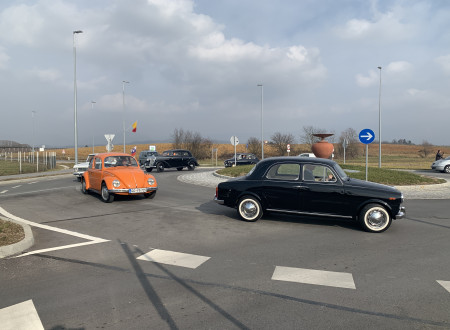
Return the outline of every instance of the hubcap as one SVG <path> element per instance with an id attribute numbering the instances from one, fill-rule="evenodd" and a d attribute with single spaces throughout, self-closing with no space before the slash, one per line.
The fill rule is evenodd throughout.
<path id="1" fill-rule="evenodd" d="M 255 204 L 252 202 L 248 201 L 244 203 L 243 203 L 241 207 L 242 212 L 246 218 L 250 218 L 254 217 L 257 213 L 257 208 Z"/>
<path id="2" fill-rule="evenodd" d="M 105 200 L 108 199 L 109 195 L 107 188 L 104 186 L 102 189 L 102 196 Z"/>
<path id="3" fill-rule="evenodd" d="M 387 223 L 387 219 L 385 214 L 379 210 L 372 210 L 367 216 L 367 220 L 369 225 L 373 227 L 382 227 Z"/>

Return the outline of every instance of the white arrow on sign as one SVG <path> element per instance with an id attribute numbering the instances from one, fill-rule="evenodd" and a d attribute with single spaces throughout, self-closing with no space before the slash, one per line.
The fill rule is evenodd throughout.
<path id="1" fill-rule="evenodd" d="M 374 136 L 369 132 L 367 132 L 367 135 L 361 135 L 361 138 L 367 138 L 365 139 L 369 140 Z"/>

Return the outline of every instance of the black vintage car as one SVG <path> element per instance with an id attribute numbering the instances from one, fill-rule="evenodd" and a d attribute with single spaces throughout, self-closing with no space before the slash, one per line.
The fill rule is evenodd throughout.
<path id="1" fill-rule="evenodd" d="M 236 153 L 236 158 L 234 157 L 230 159 L 225 160 L 224 162 L 224 166 L 227 167 L 231 167 L 237 165 L 246 165 L 255 164 L 259 162 L 259 160 L 254 154 L 250 153 Z"/>
<path id="2" fill-rule="evenodd" d="M 147 172 L 151 172 L 155 167 L 158 172 L 162 172 L 166 168 L 176 168 L 179 172 L 185 167 L 189 170 L 194 170 L 196 166 L 199 166 L 198 162 L 192 155 L 190 151 L 186 150 L 181 150 L 178 149 L 174 150 L 167 150 L 159 155 L 155 155 L 148 157 L 144 165 Z"/>
<path id="3" fill-rule="evenodd" d="M 349 178 L 339 165 L 332 160 L 316 158 L 290 157 L 273 157 L 259 162 L 246 176 L 220 183 L 216 189 L 215 201 L 226 206 L 237 208 L 238 215 L 245 221 L 256 221 L 266 212 L 280 212 L 304 215 L 328 216 L 335 218 L 351 218 L 358 221 L 364 230 L 371 232 L 382 232 L 389 228 L 393 219 L 402 219 L 405 215 L 405 208 L 401 206 L 403 199 L 402 193 L 393 187 L 357 179 Z"/>

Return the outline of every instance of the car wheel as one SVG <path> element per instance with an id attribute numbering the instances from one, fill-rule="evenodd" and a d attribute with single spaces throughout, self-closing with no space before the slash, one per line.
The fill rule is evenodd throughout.
<path id="1" fill-rule="evenodd" d="M 147 173 L 148 172 L 152 172 L 153 168 L 149 167 L 151 168 L 146 168 Z"/>
<path id="2" fill-rule="evenodd" d="M 450 174 L 450 165 L 448 165 L 444 167 L 444 171 L 442 171 L 448 174 Z"/>
<path id="3" fill-rule="evenodd" d="M 365 231 L 377 233 L 383 232 L 389 228 L 392 222 L 392 218 L 386 209 L 382 206 L 378 204 L 367 204 L 361 211 L 359 216 L 359 220 L 360 224 Z"/>
<path id="4" fill-rule="evenodd" d="M 178 172 L 179 171 L 182 171 L 183 167 L 177 167 Z"/>
<path id="5" fill-rule="evenodd" d="M 106 203 L 111 203 L 114 199 L 114 195 L 109 193 L 108 189 L 105 183 L 102 183 L 101 192 L 101 196 L 102 200 Z"/>
<path id="6" fill-rule="evenodd" d="M 81 191 L 83 194 L 87 194 L 88 192 L 86 188 L 86 182 L 84 178 L 81 178 Z"/>
<path id="7" fill-rule="evenodd" d="M 156 166 L 157 172 L 162 172 L 164 171 L 164 167 L 163 163 L 157 163 Z"/>
<path id="8" fill-rule="evenodd" d="M 77 181 L 80 182 L 81 181 L 81 177 L 77 177 Z"/>
<path id="9" fill-rule="evenodd" d="M 247 221 L 252 222 L 256 221 L 262 217 L 263 213 L 262 208 L 260 203 L 255 197 L 249 196 L 244 196 L 246 197 L 241 198 L 238 204 L 237 212 L 241 219 Z"/>
<path id="10" fill-rule="evenodd" d="M 144 194 L 144 197 L 149 199 L 153 199 L 155 196 L 156 195 L 156 191 L 155 191 L 148 193 Z"/>
<path id="11" fill-rule="evenodd" d="M 187 167 L 189 171 L 193 171 L 195 168 L 195 163 L 191 162 L 187 165 L 189 166 Z"/>

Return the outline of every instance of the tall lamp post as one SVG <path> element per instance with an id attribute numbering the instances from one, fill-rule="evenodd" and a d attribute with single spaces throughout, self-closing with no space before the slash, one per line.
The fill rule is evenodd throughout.
<path id="1" fill-rule="evenodd" d="M 95 153 L 94 148 L 94 144 L 95 146 L 94 141 L 94 134 L 95 130 L 94 129 L 93 136 L 92 149 L 92 153 Z M 93 114 L 94 104 L 96 103 L 95 101 L 91 101 L 91 106 L 92 112 Z"/>
<path id="2" fill-rule="evenodd" d="M 125 132 L 125 84 L 127 84 L 130 82 L 124 80 L 123 83 L 123 150 L 124 154 L 126 152 L 125 149 L 126 138 L 125 137 L 126 133 Z"/>
<path id="3" fill-rule="evenodd" d="M 381 135 L 381 73 L 382 67 L 380 66 L 378 66 L 379 72 L 380 72 L 379 77 L 380 75 L 379 90 L 379 135 L 379 168 L 381 168 L 381 140 L 382 142 Z"/>
<path id="4" fill-rule="evenodd" d="M 75 164 L 78 164 L 78 143 L 77 124 L 77 88 L 76 67 L 76 52 L 75 35 L 83 32 L 84 31 L 78 30 L 74 31 L 73 32 L 73 46 L 74 68 L 74 133 L 75 155 Z"/>
<path id="5" fill-rule="evenodd" d="M 34 154 L 35 149 L 35 121 L 34 119 L 36 111 L 32 111 L 32 151 L 33 153 Z M 33 154 L 33 157 L 34 157 L 34 155 Z"/>
<path id="6" fill-rule="evenodd" d="M 262 157 L 260 158 L 264 159 L 264 147 L 263 130 L 263 84 L 259 84 L 256 86 L 261 87 L 261 147 Z"/>

